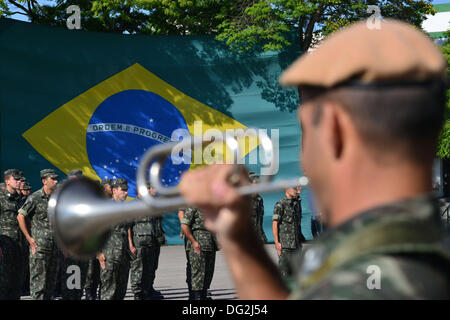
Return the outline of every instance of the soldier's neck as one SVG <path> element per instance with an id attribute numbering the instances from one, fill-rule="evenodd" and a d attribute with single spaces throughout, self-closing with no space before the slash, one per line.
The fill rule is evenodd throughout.
<path id="1" fill-rule="evenodd" d="M 16 189 L 12 188 L 12 187 L 8 185 L 7 184 L 6 189 L 10 194 L 15 194 L 17 193 Z"/>
<path id="2" fill-rule="evenodd" d="M 44 185 L 43 189 L 45 194 L 49 196 L 50 194 L 51 196 L 52 190 L 45 185 Z"/>
<path id="3" fill-rule="evenodd" d="M 334 186 L 329 190 L 331 194 L 327 207 L 327 224 L 330 226 L 337 226 L 359 214 L 376 207 L 425 194 L 432 192 L 431 179 L 431 165 L 429 170 L 422 165 L 409 164 L 404 161 L 395 165 L 375 168 L 368 166 L 350 169 L 341 177 L 335 177 L 334 182 Z"/>

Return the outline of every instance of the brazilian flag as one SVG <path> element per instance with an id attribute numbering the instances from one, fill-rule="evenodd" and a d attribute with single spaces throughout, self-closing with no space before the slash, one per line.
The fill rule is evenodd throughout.
<path id="1" fill-rule="evenodd" d="M 129 197 L 136 197 L 135 176 L 140 159 L 148 148 L 170 140 L 174 129 L 184 129 L 193 135 L 194 123 L 201 121 L 203 131 L 213 128 L 223 131 L 227 129 L 265 128 L 270 133 L 273 128 L 279 130 L 279 145 L 280 167 L 276 178 L 286 178 L 301 174 L 298 161 L 301 133 L 294 110 L 298 102 L 297 90 L 280 88 L 278 78 L 282 71 L 299 56 L 301 50 L 293 45 L 282 52 L 236 54 L 210 36 L 154 36 L 110 34 L 50 27 L 7 19 L 0 19 L 0 43 L 1 169 L 18 168 L 24 172 L 34 191 L 41 187 L 39 171 L 45 168 L 55 168 L 63 178 L 69 170 L 80 169 L 89 177 L 98 180 L 109 178 L 125 178 L 130 182 Z M 265 208 L 264 227 L 268 239 L 274 241 L 271 229 L 273 206 L 284 194 L 263 195 Z M 180 226 L 176 215 L 166 215 L 163 224 L 169 244 L 181 244 L 178 234 Z M 190 163 L 164 173 L 162 182 L 170 186 L 177 183 L 183 171 L 192 169 Z M 306 238 L 311 238 L 307 201 L 303 201 L 303 231 Z M 249 169 L 259 172 L 258 164 Z M 257 149 L 247 151 L 248 158 Z"/>

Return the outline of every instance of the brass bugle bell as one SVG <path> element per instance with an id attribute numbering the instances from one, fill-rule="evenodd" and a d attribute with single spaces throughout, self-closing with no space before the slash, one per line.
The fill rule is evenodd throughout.
<path id="1" fill-rule="evenodd" d="M 175 211 L 188 205 L 180 194 L 177 187 L 163 187 L 160 182 L 160 178 L 162 165 L 175 147 L 181 148 L 194 148 L 196 141 L 188 141 L 166 143 L 155 146 L 148 150 L 141 160 L 138 170 L 136 180 L 137 189 L 141 196 L 141 201 L 132 201 L 119 203 L 106 198 L 102 188 L 97 182 L 85 177 L 69 180 L 52 193 L 48 206 L 48 216 L 58 244 L 62 251 L 71 256 L 84 260 L 92 258 L 104 245 L 108 237 L 108 232 L 113 226 L 130 221 L 142 216 L 158 216 Z M 270 181 L 271 176 L 263 176 L 259 183 L 237 187 L 238 192 L 242 195 L 282 191 L 289 187 L 306 186 L 309 180 L 305 177 L 300 177 L 287 180 Z M 272 140 L 263 132 L 259 132 L 258 137 L 260 145 L 266 157 L 271 158 L 271 165 L 274 160 Z M 235 137 L 226 136 L 223 142 L 233 155 L 234 159 L 239 159 L 239 146 Z M 148 191 L 147 184 L 149 176 L 150 184 L 157 190 L 157 196 L 152 196 Z M 237 176 L 243 166 L 242 164 L 235 164 L 235 171 Z M 201 141 L 202 146 L 206 141 Z"/>

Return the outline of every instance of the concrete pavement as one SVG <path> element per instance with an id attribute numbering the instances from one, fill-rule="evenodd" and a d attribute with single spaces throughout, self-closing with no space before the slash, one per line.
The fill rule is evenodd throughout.
<path id="1" fill-rule="evenodd" d="M 188 300 L 188 291 L 186 283 L 186 259 L 184 246 L 177 245 L 175 246 L 162 246 L 160 255 L 159 264 L 156 274 L 154 288 L 160 291 L 166 300 Z M 209 292 L 214 300 L 218 299 L 223 300 L 237 299 L 235 288 L 232 280 L 222 251 L 218 251 L 216 255 L 216 262 L 214 275 Z M 273 244 L 266 244 L 265 248 L 273 260 L 277 262 L 278 258 Z M 130 286 L 128 282 L 128 288 L 125 300 L 133 300 L 134 298 Z M 23 300 L 30 300 L 29 295 L 21 298 Z"/>

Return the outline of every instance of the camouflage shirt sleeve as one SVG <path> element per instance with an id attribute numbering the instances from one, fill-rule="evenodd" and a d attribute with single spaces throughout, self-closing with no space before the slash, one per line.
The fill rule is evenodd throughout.
<path id="1" fill-rule="evenodd" d="M 428 268 L 421 263 L 412 266 L 403 264 L 393 256 L 387 255 L 379 255 L 362 258 L 333 272 L 327 277 L 308 290 L 303 292 L 297 289 L 292 292 L 289 299 L 317 300 L 352 300 L 357 299 L 361 300 L 394 299 L 424 299 L 424 297 L 416 294 L 424 291 L 428 287 L 429 290 L 435 290 L 438 286 L 437 281 L 433 283 L 433 275 L 430 268 Z M 373 273 L 369 272 L 374 265 L 378 268 L 380 276 L 378 286 Z M 421 276 L 414 276 L 421 273 Z"/>
<path id="2" fill-rule="evenodd" d="M 279 201 L 275 204 L 273 216 L 273 221 L 279 221 L 281 219 L 283 212 L 283 207 L 281 202 Z"/>
<path id="3" fill-rule="evenodd" d="M 192 222 L 193 216 L 193 210 L 190 208 L 188 208 L 184 210 L 184 215 L 182 221 L 181 219 L 181 224 L 184 224 L 190 226 Z"/>
<path id="4" fill-rule="evenodd" d="M 18 213 L 21 214 L 26 217 L 30 217 L 34 211 L 35 207 L 35 204 L 32 197 L 30 195 L 22 207 L 18 210 Z"/>

